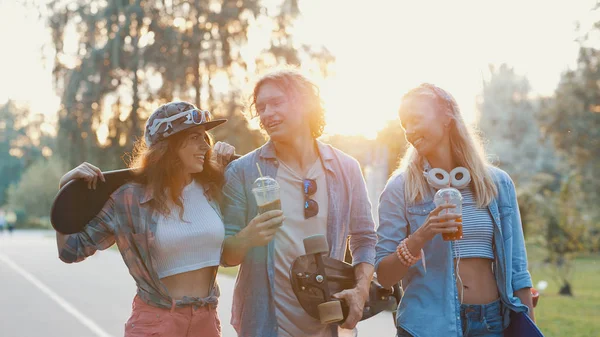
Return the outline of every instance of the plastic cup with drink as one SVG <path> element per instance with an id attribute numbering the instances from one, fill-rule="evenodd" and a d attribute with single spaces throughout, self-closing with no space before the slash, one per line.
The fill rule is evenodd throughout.
<path id="1" fill-rule="evenodd" d="M 451 187 L 439 189 L 434 197 L 434 202 L 437 208 L 438 207 L 443 204 L 451 204 L 455 206 L 454 208 L 448 208 L 443 210 L 439 213 L 440 215 L 447 214 L 462 214 L 462 197 L 461 193 L 456 189 Z M 444 241 L 449 241 L 458 240 L 462 239 L 463 235 L 462 221 L 462 217 L 455 219 L 456 222 L 460 222 L 462 224 L 457 227 L 457 231 L 453 233 L 442 233 L 442 237 Z"/>
<path id="2" fill-rule="evenodd" d="M 254 182 L 252 190 L 258 207 L 258 213 L 261 214 L 273 210 L 281 210 L 280 192 L 280 188 L 276 180 L 268 176 L 261 176 Z"/>

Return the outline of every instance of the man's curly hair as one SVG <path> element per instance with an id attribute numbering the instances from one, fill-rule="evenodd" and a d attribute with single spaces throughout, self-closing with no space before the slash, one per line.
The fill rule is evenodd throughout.
<path id="1" fill-rule="evenodd" d="M 255 85 L 252 93 L 250 109 L 252 118 L 258 117 L 258 113 L 255 106 L 258 93 L 262 85 L 268 82 L 274 84 L 284 91 L 288 100 L 301 102 L 304 106 L 309 120 L 309 124 L 312 136 L 316 139 L 322 135 L 325 125 L 325 113 L 318 86 L 311 81 L 299 72 L 291 69 L 285 69 L 271 72 L 261 77 Z"/>

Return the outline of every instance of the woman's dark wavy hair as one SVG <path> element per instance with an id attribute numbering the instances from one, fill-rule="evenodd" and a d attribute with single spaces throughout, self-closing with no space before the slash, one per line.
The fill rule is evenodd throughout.
<path id="1" fill-rule="evenodd" d="M 326 124 L 325 119 L 325 111 L 318 86 L 311 81 L 299 72 L 292 69 L 283 69 L 271 72 L 261 77 L 254 87 L 251 99 L 250 109 L 252 118 L 258 117 L 258 113 L 255 106 L 258 93 L 262 85 L 266 83 L 273 83 L 285 92 L 288 99 L 295 100 L 300 100 L 305 106 L 309 120 L 309 124 L 312 136 L 316 139 L 322 135 L 324 128 Z"/>
<path id="2" fill-rule="evenodd" d="M 152 191 L 153 195 L 152 208 L 164 215 L 170 214 L 169 200 L 179 207 L 181 219 L 183 215 L 183 206 L 181 195 L 186 183 L 186 178 L 182 172 L 181 161 L 178 155 L 178 150 L 185 145 L 189 135 L 196 128 L 190 128 L 177 133 L 148 147 L 142 137 L 135 144 L 130 167 L 135 169 L 136 173 L 135 181 L 144 185 Z M 211 196 L 219 200 L 221 188 L 224 182 L 224 168 L 211 159 L 213 142 L 212 138 L 206 133 L 206 141 L 212 149 L 206 153 L 203 171 L 192 175 L 194 180 L 206 187 Z"/>

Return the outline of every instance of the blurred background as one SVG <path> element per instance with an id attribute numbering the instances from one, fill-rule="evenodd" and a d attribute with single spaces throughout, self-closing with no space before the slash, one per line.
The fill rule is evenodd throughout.
<path id="1" fill-rule="evenodd" d="M 85 160 L 105 170 L 124 168 L 135 141 L 143 134 L 144 121 L 157 106 L 172 100 L 186 100 L 229 120 L 228 125 L 215 131 L 214 138 L 232 143 L 241 155 L 265 143 L 256 120 L 247 119 L 249 93 L 256 78 L 271 68 L 290 65 L 300 68 L 320 86 L 328 123 L 323 140 L 356 157 L 362 165 L 375 213 L 379 194 L 407 147 L 396 113 L 403 93 L 422 82 L 434 83 L 454 94 L 466 119 L 484 136 L 490 160 L 510 174 L 516 184 L 534 284 L 542 294 L 535 318 L 546 336 L 596 336 L 600 328 L 600 210 L 600 126 L 600 4 L 597 0 L 558 1 L 445 1 L 327 0 L 0 0 L 0 241 L 0 295 L 12 295 L 18 305 L 28 308 L 41 290 L 53 301 L 42 314 L 58 311 L 66 323 L 75 317 L 89 336 L 121 335 L 134 289 L 118 257 L 95 258 L 102 267 L 67 267 L 57 261 L 48 215 L 61 175 Z M 30 336 L 25 327 L 65 336 L 57 325 L 45 326 L 41 319 L 14 316 L 18 311 L 1 306 L 1 317 L 13 317 L 0 327 L 1 336 Z M 127 286 L 119 305 L 106 299 L 103 286 L 89 284 L 90 274 L 107 268 L 101 276 L 118 272 Z M 96 290 L 108 309 L 87 313 L 90 304 L 81 299 Z M 80 272 L 81 297 L 67 285 Z M 235 270 L 225 270 L 220 277 L 232 288 Z M 358 331 L 360 335 L 372 335 L 382 324 L 371 324 Z M 385 334 L 394 335 L 391 318 L 385 317 Z M 121 313 L 114 321 L 101 316 L 113 309 Z M 225 326 L 230 318 L 222 317 Z"/>

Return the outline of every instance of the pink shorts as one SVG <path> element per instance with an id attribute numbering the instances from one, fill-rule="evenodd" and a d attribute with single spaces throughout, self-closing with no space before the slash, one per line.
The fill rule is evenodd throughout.
<path id="1" fill-rule="evenodd" d="M 197 307 L 192 305 L 180 308 L 165 309 L 152 306 L 146 303 L 136 295 L 133 301 L 132 308 L 132 314 L 125 326 L 125 337 L 144 337 L 149 336 L 158 337 L 162 336 L 185 337 L 221 337 L 221 326 L 216 309 L 209 306 Z"/>

